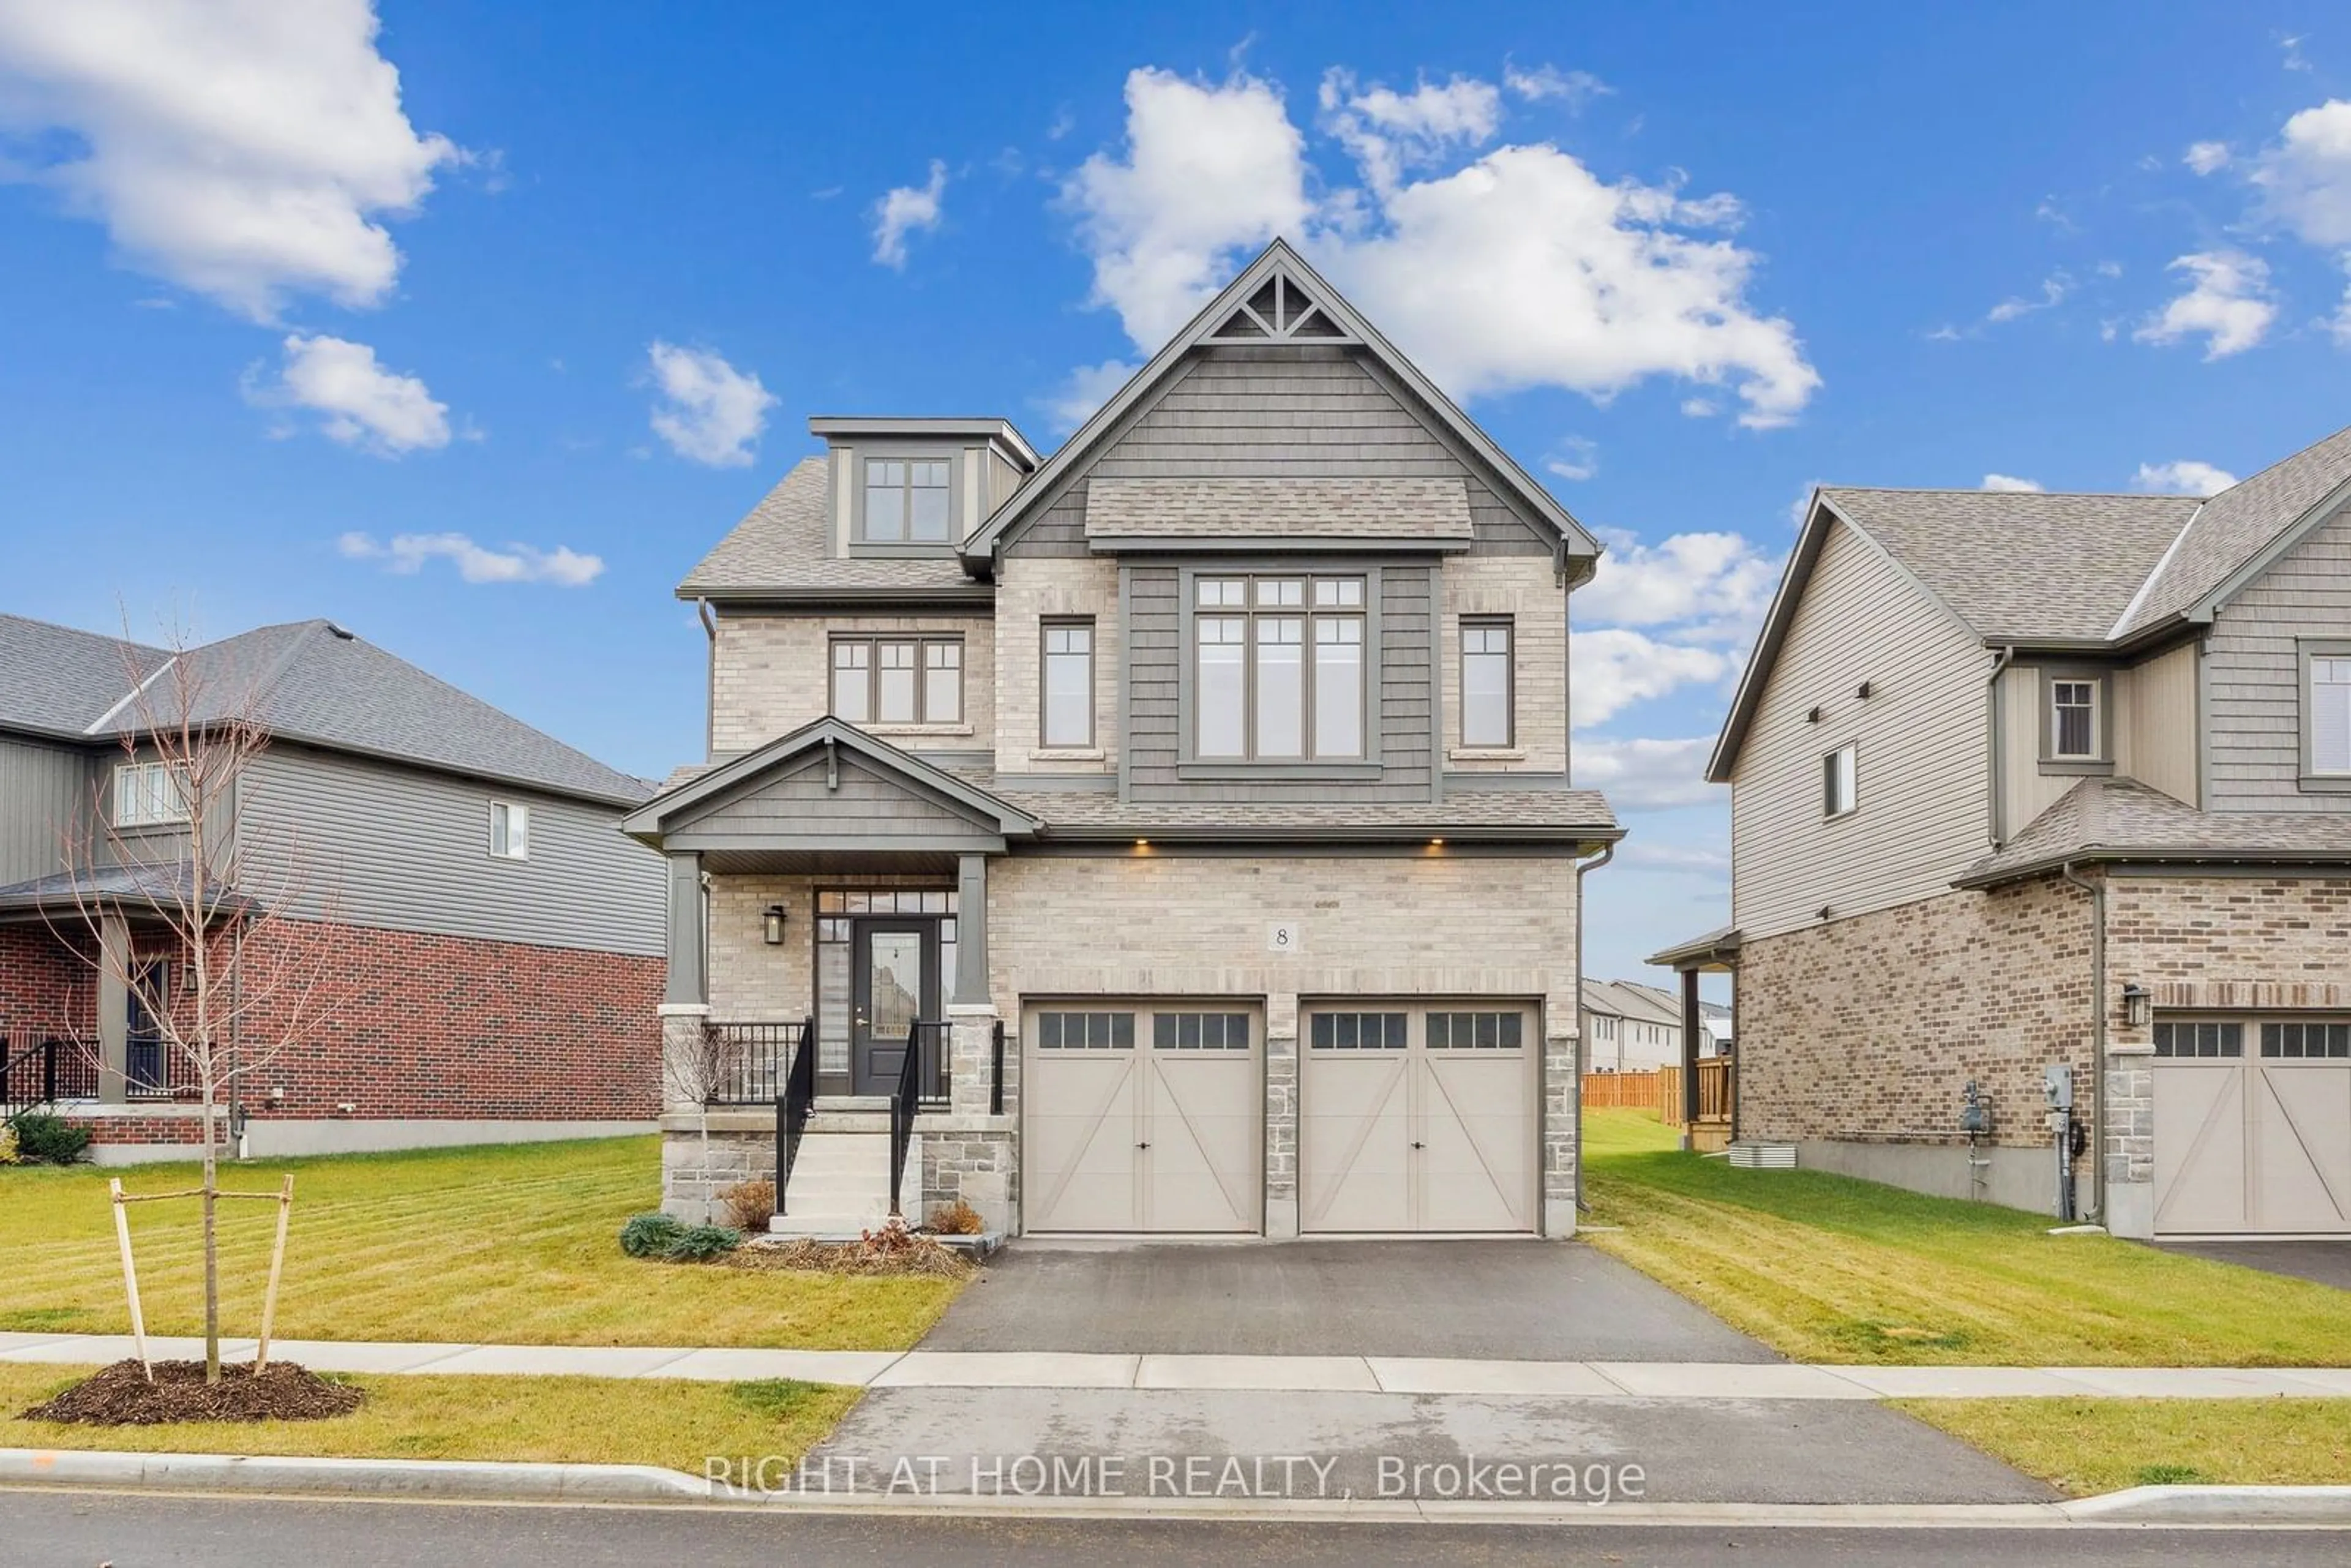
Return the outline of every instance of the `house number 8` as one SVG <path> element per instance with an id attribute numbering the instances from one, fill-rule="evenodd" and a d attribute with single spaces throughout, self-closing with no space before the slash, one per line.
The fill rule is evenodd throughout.
<path id="1" fill-rule="evenodd" d="M 1267 950 L 1275 953 L 1286 953 L 1297 951 L 1301 946 L 1300 927 L 1296 922 L 1280 922 L 1270 925 L 1267 930 Z"/>

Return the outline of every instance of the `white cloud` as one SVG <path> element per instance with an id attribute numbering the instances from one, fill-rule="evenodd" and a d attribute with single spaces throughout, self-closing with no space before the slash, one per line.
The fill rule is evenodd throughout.
<path id="1" fill-rule="evenodd" d="M 2209 464 L 2190 459 L 2153 465 L 2140 464 L 2133 481 L 2133 487 L 2143 491 L 2210 497 L 2238 484 L 2237 476 Z"/>
<path id="2" fill-rule="evenodd" d="M 1422 80 L 1408 95 L 1378 84 L 1358 90 L 1353 72 L 1334 67 L 1326 73 L 1317 95 L 1325 127 L 1349 152 L 1376 192 L 1393 192 L 1405 168 L 1433 164 L 1454 146 L 1480 146 L 1496 135 L 1500 119 L 1500 93 L 1492 84 L 1457 75 L 1442 86 Z"/>
<path id="3" fill-rule="evenodd" d="M 593 581 L 605 569 L 601 558 L 559 546 L 549 551 L 514 543 L 502 551 L 482 547 L 463 533 L 400 534 L 382 543 L 365 532 L 341 534 L 337 548 L 348 559 L 381 561 L 390 572 L 415 575 L 430 559 L 446 559 L 455 564 L 463 580 L 471 583 L 546 582 L 566 587 L 582 587 Z"/>
<path id="4" fill-rule="evenodd" d="M 2269 268 L 2264 261 L 2240 251 L 2225 249 L 2180 256 L 2169 264 L 2169 270 L 2185 272 L 2192 280 L 2191 287 L 2134 331 L 2137 340 L 2168 345 L 2191 334 L 2204 334 L 2207 343 L 2205 358 L 2208 361 L 2237 353 L 2257 345 L 2278 314 L 2269 284 Z"/>
<path id="5" fill-rule="evenodd" d="M 1986 313 L 1985 321 L 1995 324 L 2003 323 L 2034 312 L 2053 308 L 2063 301 L 2072 291 L 2074 284 L 2071 275 L 2061 269 L 2043 280 L 2040 287 L 2042 298 L 2035 299 L 2012 296 L 1997 303 Z"/>
<path id="6" fill-rule="evenodd" d="M 2345 295 L 2334 313 L 2325 323 L 2337 347 L 2351 350 L 2351 283 L 2347 283 Z M 2351 272 L 2351 252 L 2346 252 L 2337 259 L 2347 272 Z"/>
<path id="7" fill-rule="evenodd" d="M 2208 175 L 2228 165 L 2231 157 L 2231 150 L 2225 142 L 2206 141 L 2193 143 L 2186 151 L 2182 162 L 2198 175 Z"/>
<path id="8" fill-rule="evenodd" d="M 681 458 L 712 466 L 741 466 L 751 463 L 755 445 L 766 424 L 767 412 L 779 401 L 765 389 L 757 374 L 738 371 L 714 350 L 681 348 L 657 340 L 648 346 L 648 358 L 659 398 L 651 414 L 652 428 Z"/>
<path id="9" fill-rule="evenodd" d="M 2301 47 L 2306 40 L 2306 35 L 2273 35 L 2282 52 L 2282 68 L 2289 71 L 2311 72 L 2314 68 L 2302 52 Z"/>
<path id="10" fill-rule="evenodd" d="M 1786 515 L 1792 528 L 1801 529 L 1809 518 L 1813 497 L 1822 486 L 1823 481 L 1815 480 L 1807 483 L 1789 505 Z"/>
<path id="11" fill-rule="evenodd" d="M 2278 141 L 2260 154 L 2251 178 L 2261 193 L 2266 211 L 2307 242 L 2330 247 L 2351 244 L 2351 101 L 2331 99 L 2322 105 L 2299 111 L 2286 120 Z"/>
<path id="12" fill-rule="evenodd" d="M 1707 737 L 1678 739 L 1639 738 L 1618 740 L 1583 737 L 1575 743 L 1573 761 L 1577 786 L 1603 790 L 1619 810 L 1661 809 L 1712 802 L 1727 798 L 1719 787 L 1708 784 L 1702 774 L 1713 743 Z"/>
<path id="13" fill-rule="evenodd" d="M 1079 367 L 1071 371 L 1061 388 L 1042 402 L 1050 428 L 1058 433 L 1071 431 L 1083 423 L 1132 378 L 1139 367 L 1136 362 L 1113 358 L 1094 365 Z"/>
<path id="14" fill-rule="evenodd" d="M 1094 267 L 1094 301 L 1115 308 L 1134 344 L 1154 351 L 1207 301 L 1238 258 L 1279 234 L 1289 234 L 1449 392 L 1464 399 L 1539 386 L 1562 386 L 1602 402 L 1651 376 L 1667 375 L 1737 393 L 1742 424 L 1766 428 L 1793 420 L 1821 382 L 1787 319 L 1758 315 L 1746 298 L 1759 257 L 1725 236 L 1741 214 L 1735 196 L 1685 197 L 1677 173 L 1663 183 L 1604 183 L 1575 158 L 1548 144 L 1498 147 L 1457 168 L 1407 177 L 1426 158 L 1462 153 L 1485 137 L 1479 95 L 1456 82 L 1384 98 L 1333 85 L 1332 134 L 1353 149 L 1367 188 L 1311 201 L 1306 144 L 1277 87 L 1244 75 L 1214 86 L 1145 68 L 1128 77 L 1126 146 L 1089 158 L 1063 190 Z"/>
<path id="15" fill-rule="evenodd" d="M 1710 417 L 1719 412 L 1719 405 L 1714 400 L 1700 396 L 1684 398 L 1679 404 L 1679 411 L 1685 417 L 1704 418 Z"/>
<path id="16" fill-rule="evenodd" d="M 1503 74 L 1503 85 L 1511 92 L 1530 101 L 1561 100 L 1572 112 L 1580 111 L 1593 98 L 1614 94 L 1615 89 L 1599 78 L 1583 70 L 1562 71 L 1549 64 L 1523 70 L 1506 63 Z"/>
<path id="17" fill-rule="evenodd" d="M 1125 83 L 1128 141 L 1123 158 L 1096 152 L 1082 163 L 1063 187 L 1063 200 L 1078 215 L 1081 239 L 1093 259 L 1093 300 L 1116 310 L 1131 340 L 1154 352 L 1213 296 L 1235 259 L 1281 234 L 1301 232 L 1309 213 L 1301 135 L 1291 122 L 1278 88 L 1243 74 L 1216 87 L 1145 67 L 1131 72 Z"/>
<path id="18" fill-rule="evenodd" d="M 1982 491 L 2011 493 L 2038 493 L 2045 487 L 2034 480 L 1994 473 L 1987 473 L 1982 477 L 1980 486 Z"/>
<path id="19" fill-rule="evenodd" d="M 927 183 L 921 187 L 903 186 L 891 189 L 873 208 L 875 222 L 873 260 L 883 265 L 902 270 L 907 259 L 907 238 L 911 234 L 935 232 L 943 219 L 942 197 L 948 179 L 944 162 L 935 159 L 930 162 Z"/>
<path id="20" fill-rule="evenodd" d="M 1598 473 L 1597 444 L 1590 439 L 1579 436 L 1568 436 L 1562 438 L 1544 458 L 1543 466 L 1549 472 L 1570 482 L 1580 482 L 1594 476 Z"/>
<path id="21" fill-rule="evenodd" d="M 402 258 L 381 220 L 413 212 L 433 187 L 434 170 L 467 156 L 444 136 L 418 133 L 402 109 L 399 73 L 375 49 L 378 23 L 368 0 L 210 4 L 196 0 L 0 0 L 0 128 L 15 128 L 46 149 L 47 132 L 68 132 L 71 150 L 31 159 L 27 176 L 61 192 L 73 209 L 101 222 L 127 264 L 193 289 L 255 319 L 274 320 L 288 295 L 316 293 L 350 308 L 379 304 L 393 287 Z"/>
<path id="22" fill-rule="evenodd" d="M 1727 532 L 1693 532 L 1672 536 L 1652 548 L 1629 534 L 1609 529 L 1594 579 L 1576 592 L 1571 603 L 1580 624 L 1654 628 L 1678 624 L 1685 639 L 1737 643 L 1745 642 L 1769 603 L 1777 583 L 1779 567 L 1742 536 Z"/>
<path id="23" fill-rule="evenodd" d="M 1661 697 L 1687 685 L 1720 681 L 1736 668 L 1732 658 L 1714 650 L 1664 642 L 1630 629 L 1609 628 L 1577 632 L 1571 643 L 1572 726 L 1578 728 L 1604 723 L 1634 705 Z"/>
<path id="24" fill-rule="evenodd" d="M 380 364 L 371 346 L 330 336 L 293 334 L 282 340 L 283 361 L 276 381 L 263 382 L 256 368 L 246 374 L 246 396 L 258 407 L 305 409 L 320 415 L 319 429 L 332 440 L 384 456 L 445 446 L 452 437 L 447 405 L 433 398 L 425 383 L 416 376 L 392 371 Z"/>

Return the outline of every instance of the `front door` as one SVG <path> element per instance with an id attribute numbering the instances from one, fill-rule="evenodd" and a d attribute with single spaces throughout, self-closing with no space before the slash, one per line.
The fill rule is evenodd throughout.
<path id="1" fill-rule="evenodd" d="M 168 1081 L 165 1045 L 161 1029 L 149 1002 L 168 997 L 169 969 L 166 959 L 152 959 L 139 962 L 126 998 L 126 1052 L 125 1073 L 128 1087 L 134 1092 L 162 1092 Z"/>
<path id="2" fill-rule="evenodd" d="M 938 1018 L 937 971 L 937 925 L 935 921 L 857 920 L 852 937 L 852 1090 L 856 1094 L 887 1094 L 896 1089 L 912 1027 L 920 1019 Z"/>

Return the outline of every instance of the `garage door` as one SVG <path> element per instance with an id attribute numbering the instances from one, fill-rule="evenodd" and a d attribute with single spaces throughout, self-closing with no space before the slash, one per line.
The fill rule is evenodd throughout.
<path id="1" fill-rule="evenodd" d="M 2154 1098 L 2155 1229 L 2165 1235 L 2351 1234 L 2351 1019 L 2165 1019 L 2155 1025 Z"/>
<path id="2" fill-rule="evenodd" d="M 1025 1013 L 1023 1071 L 1025 1228 L 1049 1232 L 1255 1233 L 1262 1228 L 1260 1012 L 1228 1002 L 1089 1000 L 1033 1005 Z"/>
<path id="3" fill-rule="evenodd" d="M 1536 1228 L 1538 1030 L 1531 1007 L 1488 1002 L 1455 1005 L 1342 1004 L 1311 1007 L 1303 1012 L 1301 1105 L 1301 1228 L 1311 1232 L 1526 1232 Z"/>

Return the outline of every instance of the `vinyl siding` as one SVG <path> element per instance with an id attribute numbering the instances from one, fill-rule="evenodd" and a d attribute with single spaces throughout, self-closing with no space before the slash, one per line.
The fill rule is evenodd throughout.
<path id="1" fill-rule="evenodd" d="M 618 810 L 284 744 L 257 758 L 247 779 L 246 854 L 256 869 L 251 891 L 265 898 L 298 891 L 295 909 L 362 925 L 517 943 L 657 956 L 664 951 L 665 875 L 661 857 L 619 834 Z M 509 862 L 488 854 L 488 806 L 493 800 L 518 801 L 530 809 L 528 860 Z"/>
<path id="2" fill-rule="evenodd" d="M 2193 806 L 2199 804 L 2197 695 L 2199 644 L 2189 642 L 2148 660 L 2128 671 L 2117 693 L 2116 763 L 2118 771 Z"/>
<path id="3" fill-rule="evenodd" d="M 2080 781 L 2079 774 L 2043 773 L 2040 763 L 2044 742 L 2043 678 L 2042 665 L 2014 664 L 2001 674 L 1998 713 L 2001 734 L 2001 766 L 2003 778 L 2001 820 L 2003 836 L 2011 838 Z M 2108 688 L 2110 704 L 2119 709 L 2126 682 L 2122 672 L 2115 672 Z M 2105 717 L 2111 730 L 2116 716 L 2111 712 Z"/>
<path id="4" fill-rule="evenodd" d="M 2351 795 L 2303 792 L 2299 786 L 2301 758 L 2301 697 L 2297 638 L 2351 638 L 2351 515 L 2339 515 L 2322 526 L 2220 611 L 2210 635 L 2208 653 L 2210 810 L 2351 811 Z"/>
<path id="5" fill-rule="evenodd" d="M 1733 772 L 1734 922 L 1750 940 L 1813 923 L 1824 904 L 1840 918 L 1946 893 L 1950 880 L 1986 849 L 1988 770 L 1985 691 L 1990 656 L 1865 540 L 1836 523 L 1826 537 Z M 1820 758 L 1850 740 L 1859 744 L 1859 810 L 1839 820 L 1823 818 Z M 1808 709 L 1823 708 L 1823 723 L 1807 722 Z M 1855 695 L 1865 680 L 1874 690 L 1866 701 Z"/>
<path id="6" fill-rule="evenodd" d="M 68 837 L 83 826 L 97 774 L 88 754 L 29 741 L 0 738 L 0 887 L 62 871 Z"/>

